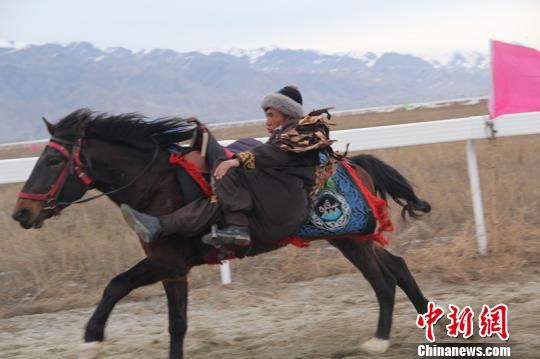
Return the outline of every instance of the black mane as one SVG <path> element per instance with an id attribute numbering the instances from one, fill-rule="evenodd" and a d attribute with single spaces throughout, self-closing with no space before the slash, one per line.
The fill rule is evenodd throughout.
<path id="1" fill-rule="evenodd" d="M 117 115 L 111 115 L 104 113 L 97 113 L 88 109 L 84 108 L 76 110 L 59 121 L 54 127 L 54 136 L 73 141 L 82 136 L 90 138 L 97 137 L 107 141 L 120 143 L 143 149 L 152 148 L 156 142 L 162 146 L 167 146 L 173 143 L 190 139 L 196 126 L 185 119 L 177 117 L 164 117 L 151 120 L 144 116 L 137 113 L 128 113 Z"/>

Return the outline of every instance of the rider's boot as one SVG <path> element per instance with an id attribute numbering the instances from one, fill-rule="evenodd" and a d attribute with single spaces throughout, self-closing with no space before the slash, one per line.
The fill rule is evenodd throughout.
<path id="1" fill-rule="evenodd" d="M 237 246 L 247 246 L 251 244 L 251 239 L 248 227 L 244 226 L 233 225 L 229 225 L 221 229 L 217 229 L 214 236 L 212 232 L 206 234 L 202 237 L 202 241 L 207 244 L 218 248 L 226 244 L 233 244 Z"/>
<path id="2" fill-rule="evenodd" d="M 155 217 L 138 211 L 126 204 L 121 204 L 121 212 L 128 225 L 137 233 L 143 242 L 149 244 L 159 237 L 163 233 L 163 228 L 160 221 L 158 217 Z"/>
<path id="3" fill-rule="evenodd" d="M 251 239 L 248 224 L 249 224 L 247 216 L 241 212 L 224 213 L 224 220 L 226 224 L 224 228 L 218 229 L 215 231 L 215 235 L 211 232 L 206 234 L 202 237 L 202 241 L 205 243 L 219 248 L 225 244 L 233 244 L 237 246 L 247 246 L 251 244 Z"/>

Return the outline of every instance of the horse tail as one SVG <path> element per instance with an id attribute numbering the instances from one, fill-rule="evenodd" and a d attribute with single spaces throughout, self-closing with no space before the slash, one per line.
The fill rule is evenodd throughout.
<path id="1" fill-rule="evenodd" d="M 407 179 L 394 168 L 374 156 L 364 154 L 350 158 L 351 161 L 366 170 L 373 180 L 376 193 L 382 198 L 386 200 L 388 194 L 391 198 L 402 207 L 401 215 L 404 219 L 406 214 L 415 219 L 420 219 L 424 213 L 429 213 L 431 210 L 431 206 L 428 202 L 417 197 L 411 185 Z"/>

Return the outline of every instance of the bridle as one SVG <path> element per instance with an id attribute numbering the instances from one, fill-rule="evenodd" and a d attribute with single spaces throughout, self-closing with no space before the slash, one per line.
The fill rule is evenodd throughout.
<path id="1" fill-rule="evenodd" d="M 18 198 L 23 199 L 27 199 L 39 201 L 44 201 L 47 205 L 42 209 L 47 210 L 52 210 L 56 216 L 61 210 L 58 206 L 57 201 L 69 175 L 76 174 L 78 177 L 88 189 L 92 188 L 92 181 L 88 175 L 84 172 L 82 162 L 80 157 L 80 153 L 82 142 L 81 138 L 74 142 L 58 138 L 52 137 L 46 146 L 51 148 L 61 153 L 68 161 L 53 184 L 48 192 L 40 194 L 21 192 L 18 194 Z M 63 145 L 72 145 L 71 152 Z"/>
<path id="2" fill-rule="evenodd" d="M 62 209 L 72 204 L 85 203 L 106 195 L 118 192 L 132 185 L 145 173 L 150 169 L 156 159 L 159 152 L 159 145 L 154 141 L 155 147 L 152 159 L 138 175 L 131 181 L 127 184 L 116 189 L 83 199 L 70 202 L 57 202 L 68 177 L 74 174 L 78 177 L 89 190 L 94 188 L 92 179 L 85 173 L 83 162 L 81 159 L 81 148 L 83 141 L 82 137 L 75 141 L 71 141 L 52 136 L 46 146 L 51 148 L 61 153 L 68 161 L 47 193 L 37 194 L 33 193 L 21 192 L 17 195 L 19 199 L 27 199 L 45 202 L 46 206 L 41 210 L 51 210 L 54 215 L 58 215 Z M 64 145 L 72 145 L 71 152 Z"/>

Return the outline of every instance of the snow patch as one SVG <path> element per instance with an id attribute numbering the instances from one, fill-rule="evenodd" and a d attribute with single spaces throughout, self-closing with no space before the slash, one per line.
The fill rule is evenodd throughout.
<path id="1" fill-rule="evenodd" d="M 250 63 L 255 63 L 259 58 L 263 56 L 267 53 L 276 49 L 276 47 L 259 47 L 261 48 L 249 49 L 242 49 L 234 48 L 223 51 L 223 52 L 231 55 L 237 57 L 247 57 Z"/>
<path id="2" fill-rule="evenodd" d="M 459 69 L 459 68 L 468 70 L 483 69 L 489 68 L 490 64 L 490 56 L 486 53 L 475 51 L 453 51 L 451 52 L 446 52 L 439 55 L 431 56 L 425 56 L 424 59 L 432 64 L 437 69 L 445 67 L 451 69 Z"/>
<path id="3" fill-rule="evenodd" d="M 378 60 L 384 53 L 382 52 L 347 52 L 349 53 L 345 53 L 342 55 L 346 56 L 360 60 L 365 66 L 369 67 L 373 67 Z"/>
<path id="4" fill-rule="evenodd" d="M 0 38 L 0 48 L 11 48 L 14 50 L 20 50 L 25 48 L 31 46 L 31 44 L 22 42 L 7 40 L 1 40 Z"/>
<path id="5" fill-rule="evenodd" d="M 6 52 L 7 53 L 12 53 L 23 50 L 28 48 L 33 45 L 31 44 L 22 42 L 7 40 L 0 40 L 0 48 L 7 48 L 11 49 Z"/>

